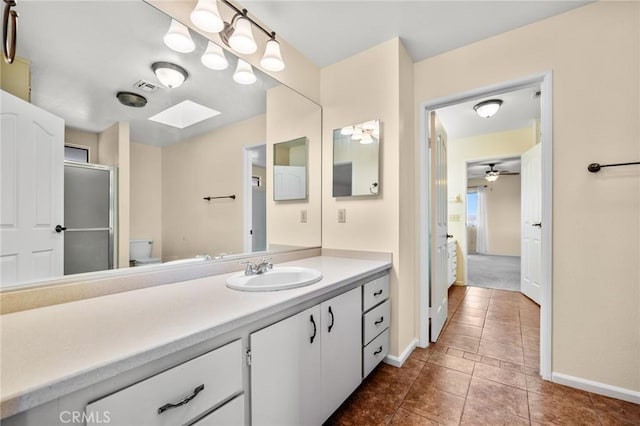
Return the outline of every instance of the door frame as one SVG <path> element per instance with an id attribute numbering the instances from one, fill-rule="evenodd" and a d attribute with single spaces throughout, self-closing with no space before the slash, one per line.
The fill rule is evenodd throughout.
<path id="1" fill-rule="evenodd" d="M 430 227 L 429 223 L 431 195 L 429 191 L 429 180 L 431 173 L 429 164 L 428 129 L 428 112 L 481 97 L 497 95 L 505 92 L 512 91 L 539 84 L 541 88 L 541 114 L 542 174 L 542 219 L 543 225 L 541 239 L 542 287 L 541 296 L 540 341 L 540 375 L 547 380 L 551 380 L 552 334 L 552 291 L 553 287 L 552 276 L 553 267 L 552 246 L 553 225 L 552 221 L 553 201 L 552 121 L 553 117 L 552 104 L 552 71 L 546 71 L 521 78 L 487 86 L 421 103 L 419 109 L 420 130 L 418 166 L 419 170 L 418 195 L 419 217 L 419 244 L 418 259 L 420 259 L 418 280 L 419 286 L 418 308 L 419 314 L 419 347 L 429 346 L 429 280 L 428 259 L 430 259 L 429 242 Z"/>
<path id="2" fill-rule="evenodd" d="M 251 151 L 255 149 L 266 145 L 266 143 L 258 143 L 260 144 L 247 145 L 243 147 L 243 253 L 252 253 L 252 236 L 250 232 L 252 228 L 252 206 L 253 202 L 252 197 L 252 172 L 253 160 Z"/>

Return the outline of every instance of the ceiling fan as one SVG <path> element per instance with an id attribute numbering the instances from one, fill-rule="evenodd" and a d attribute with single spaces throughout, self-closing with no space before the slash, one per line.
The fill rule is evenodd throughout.
<path id="1" fill-rule="evenodd" d="M 485 164 L 491 167 L 485 173 L 485 180 L 492 182 L 496 181 L 500 175 L 519 175 L 519 173 L 517 172 L 511 172 L 507 170 L 497 170 L 494 168 L 496 164 L 497 163 L 488 163 L 490 164 Z"/>

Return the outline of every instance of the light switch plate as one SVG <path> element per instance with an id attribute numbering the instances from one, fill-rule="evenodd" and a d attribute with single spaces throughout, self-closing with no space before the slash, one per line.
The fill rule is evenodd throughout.
<path id="1" fill-rule="evenodd" d="M 302 209 L 301 211 L 300 209 L 300 223 L 307 223 L 307 211 L 306 209 Z"/>
<path id="2" fill-rule="evenodd" d="M 346 209 L 338 209 L 338 223 L 346 223 Z"/>

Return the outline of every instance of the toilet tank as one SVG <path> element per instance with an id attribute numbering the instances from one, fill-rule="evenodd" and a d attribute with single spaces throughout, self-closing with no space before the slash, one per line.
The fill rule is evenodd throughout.
<path id="1" fill-rule="evenodd" d="M 129 249 L 130 256 L 130 260 L 146 259 L 151 257 L 152 244 L 152 240 L 146 239 L 142 239 L 140 240 L 130 240 L 130 245 Z"/>

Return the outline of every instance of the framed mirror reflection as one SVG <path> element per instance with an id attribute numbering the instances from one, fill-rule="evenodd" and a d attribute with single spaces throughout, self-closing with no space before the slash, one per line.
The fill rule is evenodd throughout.
<path id="1" fill-rule="evenodd" d="M 371 120 L 333 130 L 333 169 L 332 190 L 333 197 L 372 196 L 378 195 L 380 191 L 379 174 L 379 161 L 381 137 L 380 126 L 380 120 Z"/>

